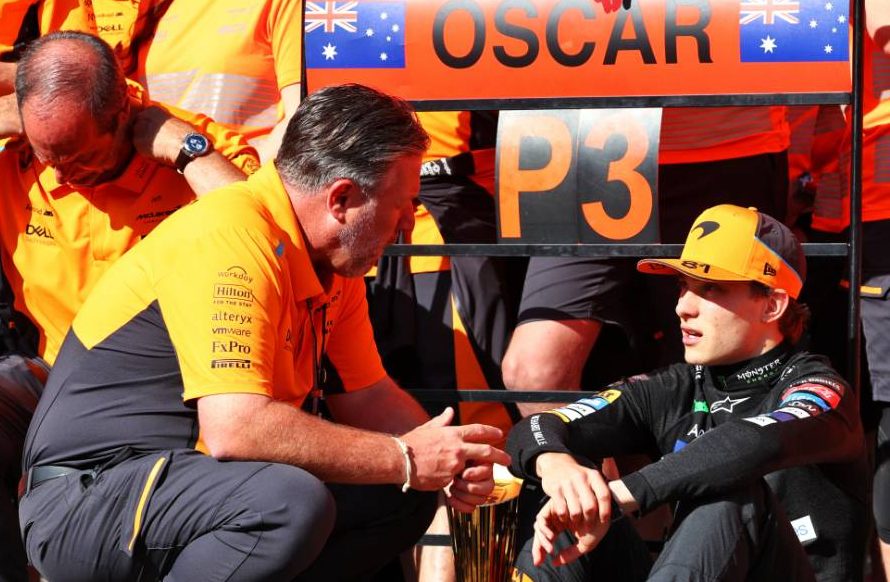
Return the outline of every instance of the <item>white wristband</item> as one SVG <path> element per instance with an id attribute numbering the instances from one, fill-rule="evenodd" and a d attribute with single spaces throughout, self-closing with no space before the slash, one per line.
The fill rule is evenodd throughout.
<path id="1" fill-rule="evenodd" d="M 403 493 L 407 493 L 411 485 L 411 461 L 407 444 L 399 438 L 395 436 L 390 436 L 397 444 L 404 458 L 405 466 L 405 481 L 401 489 Z"/>

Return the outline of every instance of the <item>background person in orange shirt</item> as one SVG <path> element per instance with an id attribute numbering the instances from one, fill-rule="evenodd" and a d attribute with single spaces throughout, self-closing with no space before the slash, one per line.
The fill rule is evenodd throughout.
<path id="1" fill-rule="evenodd" d="M 137 51 L 137 68 L 134 78 L 144 85 L 152 99 L 204 114 L 245 136 L 258 150 L 262 161 L 272 159 L 277 151 L 286 127 L 300 100 L 302 49 L 302 2 L 298 0 L 172 0 L 159 18 L 152 37 L 139 29 L 152 24 L 130 23 L 135 16 L 117 7 L 130 2 L 117 0 L 99 0 L 94 3 L 101 36 L 103 27 L 131 30 L 149 40 L 130 47 L 131 52 Z M 136 13 L 145 13 L 146 0 L 141 0 Z M 122 12 L 122 17 L 105 16 Z"/>
<path id="2" fill-rule="evenodd" d="M 3 487 L 0 498 L 0 575 L 17 581 L 25 578 L 25 563 L 13 502 L 21 464 L 21 445 L 48 370 L 77 310 L 91 289 L 108 267 L 174 210 L 192 201 L 196 195 L 218 185 L 245 178 L 242 169 L 253 170 L 257 164 L 256 153 L 241 137 L 213 125 L 206 117 L 179 112 L 196 125 L 171 117 L 170 113 L 145 103 L 126 82 L 108 46 L 88 34 L 64 32 L 36 41 L 50 44 L 43 57 L 18 72 L 17 94 L 21 107 L 25 135 L 7 142 L 0 152 L 0 259 L 4 276 L 0 297 L 3 343 L 0 360 L 0 465 Z M 216 147 L 190 161 L 180 160 L 181 175 L 174 166 L 187 133 L 205 132 Z"/>

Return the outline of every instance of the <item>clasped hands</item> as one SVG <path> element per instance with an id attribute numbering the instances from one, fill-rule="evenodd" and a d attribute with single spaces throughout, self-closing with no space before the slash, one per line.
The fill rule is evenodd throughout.
<path id="1" fill-rule="evenodd" d="M 557 566 L 568 564 L 595 548 L 607 533 L 612 520 L 613 494 L 609 485 L 599 470 L 582 466 L 570 455 L 562 453 L 542 453 L 536 460 L 537 473 L 542 479 L 542 489 L 550 497 L 540 510 L 535 521 L 532 553 L 533 563 L 539 567 L 548 555 L 553 554 L 556 539 L 564 530 L 569 532 L 575 537 L 575 543 L 558 551 L 552 558 L 552 563 Z"/>

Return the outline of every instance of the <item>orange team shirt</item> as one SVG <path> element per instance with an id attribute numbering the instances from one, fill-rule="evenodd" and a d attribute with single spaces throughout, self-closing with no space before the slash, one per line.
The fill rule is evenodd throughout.
<path id="1" fill-rule="evenodd" d="M 109 266 L 174 211 L 192 201 L 195 197 L 184 177 L 174 169 L 136 154 L 119 178 L 92 188 L 74 188 L 57 182 L 54 170 L 39 163 L 23 141 L 8 142 L 0 154 L 0 260 L 15 295 L 15 308 L 27 316 L 40 330 L 39 354 L 52 365 L 73 318 L 88 294 Z M 176 115 L 190 122 L 210 137 L 217 149 L 248 174 L 258 166 L 257 154 L 242 137 L 215 124 L 205 116 L 171 109 Z"/>
<path id="2" fill-rule="evenodd" d="M 454 156 L 470 150 L 471 116 L 470 111 L 449 111 L 445 112 L 419 112 L 418 117 L 425 131 L 429 134 L 431 141 L 430 146 L 424 154 L 423 161 Z M 462 320 L 459 309 L 452 293 L 451 298 L 455 376 L 458 388 L 487 389 L 488 385 Z M 479 422 L 501 427 L 506 434 L 512 425 L 512 420 L 503 405 L 498 403 L 459 403 L 460 421 L 465 424 Z M 433 217 L 425 206 L 419 205 L 415 212 L 415 226 L 412 232 L 412 244 L 443 244 L 444 240 Z M 409 260 L 410 271 L 415 274 L 450 270 L 450 261 L 448 257 L 411 256 Z M 368 276 L 374 276 L 377 269 L 372 269 Z"/>
<path id="3" fill-rule="evenodd" d="M 890 58 L 874 42 L 869 35 L 864 34 L 863 65 L 864 70 L 863 91 L 862 182 L 862 216 L 864 221 L 890 220 Z M 840 232 L 850 224 L 849 205 L 851 134 L 852 113 L 847 107 L 845 135 L 840 150 L 842 175 L 838 191 L 826 192 L 817 189 L 817 203 L 813 219 L 813 228 L 830 232 Z"/>
<path id="4" fill-rule="evenodd" d="M 186 401 L 220 393 L 255 393 L 300 406 L 313 387 L 314 370 L 324 354 L 333 366 L 346 392 L 372 386 L 386 376 L 374 343 L 362 279 L 334 276 L 328 288 L 324 289 L 312 266 L 300 224 L 273 163 L 266 164 L 246 181 L 231 184 L 203 198 L 171 217 L 113 267 L 112 275 L 103 279 L 73 323 L 74 334 L 89 349 L 111 338 L 117 330 L 139 325 L 138 315 L 156 301 L 173 346 L 184 389 L 181 397 Z M 156 346 L 146 345 L 143 354 L 155 354 Z"/>
<path id="5" fill-rule="evenodd" d="M 790 140 L 790 131 L 786 118 L 785 106 L 765 106 L 761 107 L 709 107 L 667 108 L 663 109 L 659 153 L 659 164 L 697 163 L 722 160 L 783 151 L 789 148 Z"/>
<path id="6" fill-rule="evenodd" d="M 134 73 L 136 56 L 131 53 L 131 43 L 136 36 L 142 33 L 142 29 L 151 21 L 150 16 L 153 9 L 159 4 L 159 0 L 92 0 L 96 23 L 96 33 L 113 48 L 124 70 L 128 75 Z M 147 35 L 146 40 L 150 40 L 152 35 Z"/>
<path id="7" fill-rule="evenodd" d="M 173 2 L 158 24 L 153 41 L 140 49 L 137 77 L 147 89 L 152 99 L 209 115 L 216 121 L 252 139 L 269 133 L 284 114 L 280 99 L 280 89 L 301 81 L 301 2 L 297 0 L 183 0 Z"/>
<path id="8" fill-rule="evenodd" d="M 819 214 L 820 206 L 839 203 L 841 195 L 841 176 L 839 166 L 840 145 L 844 135 L 844 120 L 840 105 L 815 105 L 811 106 L 788 106 L 788 118 L 791 129 L 791 145 L 789 149 L 789 175 L 791 192 L 800 187 L 798 180 L 802 175 L 807 174 L 815 187 L 816 197 L 814 208 L 815 214 Z"/>
<path id="9" fill-rule="evenodd" d="M 470 150 L 471 116 L 470 111 L 450 111 L 446 112 L 418 112 L 418 118 L 422 126 L 430 137 L 430 145 L 423 157 L 424 161 L 454 156 Z M 433 217 L 424 206 L 420 204 L 415 212 L 415 227 L 412 233 L 412 244 L 443 244 L 444 242 Z M 433 256 L 411 256 L 409 260 L 411 273 L 420 273 L 444 271 L 450 268 L 449 257 Z M 368 276 L 374 276 L 374 270 Z"/>
<path id="10" fill-rule="evenodd" d="M 807 105 L 805 106 L 788 106 L 787 115 L 790 131 L 790 143 L 788 155 L 789 167 L 789 179 L 792 185 L 803 174 L 811 171 L 812 161 L 811 157 L 817 119 L 820 105 Z"/>
<path id="11" fill-rule="evenodd" d="M 95 33 L 96 29 L 95 19 L 91 0 L 41 0 L 38 7 L 38 22 L 41 34 L 62 30 L 72 30 Z M 35 4 L 38 0 L 1 0 L 0 5 L 0 54 L 6 53 L 12 50 L 26 15 L 31 5 Z"/>

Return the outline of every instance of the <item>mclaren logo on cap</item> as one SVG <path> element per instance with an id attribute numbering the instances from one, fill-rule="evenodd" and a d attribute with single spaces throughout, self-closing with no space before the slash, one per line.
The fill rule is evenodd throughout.
<path id="1" fill-rule="evenodd" d="M 700 228 L 702 232 L 698 237 L 699 240 L 707 236 L 715 231 L 720 228 L 720 224 L 714 221 L 703 221 L 693 227 L 692 232 Z"/>

